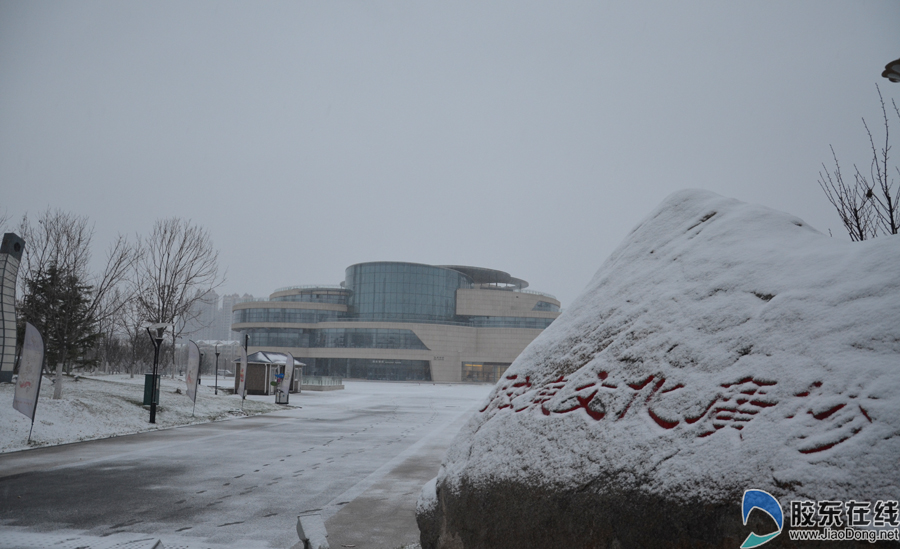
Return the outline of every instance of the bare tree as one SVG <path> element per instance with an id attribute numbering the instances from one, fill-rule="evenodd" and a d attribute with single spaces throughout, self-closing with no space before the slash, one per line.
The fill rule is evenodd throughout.
<path id="1" fill-rule="evenodd" d="M 27 215 L 23 216 L 20 226 L 20 235 L 26 242 L 26 246 L 23 261 L 20 267 L 20 284 L 25 284 L 26 280 L 33 279 L 53 265 L 61 272 L 87 279 L 91 251 L 89 246 L 94 231 L 88 224 L 88 218 L 57 210 L 48 209 L 40 214 L 35 225 L 30 222 Z"/>
<path id="2" fill-rule="evenodd" d="M 127 365 L 130 377 L 134 377 L 136 369 L 140 366 L 149 364 L 152 360 L 153 352 L 153 346 L 149 339 L 145 330 L 146 320 L 143 313 L 136 295 L 129 299 L 118 315 L 117 322 L 118 331 L 121 333 L 128 348 Z"/>
<path id="3" fill-rule="evenodd" d="M 125 236 L 119 235 L 115 241 L 111 244 L 107 252 L 105 267 L 103 271 L 91 279 L 94 289 L 94 298 L 92 302 L 95 317 L 102 323 L 113 323 L 115 318 L 131 297 L 128 290 L 123 283 L 133 271 L 134 267 L 142 255 L 140 248 L 135 244 L 129 242 Z"/>
<path id="4" fill-rule="evenodd" d="M 127 359 L 128 349 L 123 336 L 120 332 L 120 318 L 123 306 L 117 314 L 111 316 L 103 322 L 98 323 L 99 336 L 95 351 L 96 355 L 96 361 L 103 371 L 107 373 L 118 370 L 120 364 L 124 363 Z"/>
<path id="5" fill-rule="evenodd" d="M 68 371 L 75 338 L 83 345 L 98 338 L 87 340 L 82 336 L 87 332 L 100 333 L 99 323 L 109 320 L 122 305 L 120 285 L 131 270 L 138 256 L 136 249 L 121 234 L 108 250 L 106 264 L 99 274 L 89 273 L 93 227 L 88 225 L 88 218 L 57 210 L 48 209 L 38 217 L 36 226 L 31 224 L 25 215 L 20 225 L 20 234 L 27 243 L 20 280 L 23 298 L 23 314 L 41 317 L 28 319 L 45 333 L 52 330 L 54 343 L 59 347 L 51 354 L 56 357 L 54 399 L 61 398 L 63 368 Z M 42 296 L 31 295 L 36 288 L 41 288 Z M 71 311 L 73 316 L 57 311 Z"/>
<path id="6" fill-rule="evenodd" d="M 214 289 L 225 281 L 218 273 L 218 253 L 213 247 L 208 233 L 202 228 L 179 218 L 168 218 L 157 221 L 150 235 L 144 241 L 142 258 L 137 264 L 135 279 L 137 302 L 145 321 L 153 323 L 167 323 L 173 325 L 172 338 L 173 347 L 190 317 L 194 303 L 203 298 L 207 291 Z M 172 376 L 175 372 L 175 355 L 173 351 L 172 356 Z"/>
<path id="7" fill-rule="evenodd" d="M 865 189 L 860 187 L 856 182 L 848 183 L 844 181 L 836 155 L 832 146 L 832 154 L 835 164 L 834 172 L 829 172 L 823 163 L 824 174 L 820 171 L 818 181 L 826 196 L 835 208 L 852 241 L 860 241 L 876 236 L 876 227 L 873 221 L 874 209 Z"/>
<path id="8" fill-rule="evenodd" d="M 872 134 L 863 118 L 863 123 L 868 134 L 873 157 L 870 166 L 870 175 L 868 179 L 856 168 L 856 178 L 859 187 L 867 188 L 867 195 L 874 200 L 878 230 L 888 234 L 897 234 L 900 227 L 900 192 L 894 188 L 894 184 L 889 164 L 889 123 L 887 111 L 880 89 L 878 89 L 879 97 L 883 115 L 884 131 L 884 146 L 880 150 L 876 148 Z M 899 120 L 900 110 L 892 99 L 892 105 Z M 894 165 L 894 169 L 900 176 L 900 167 Z"/>
<path id="9" fill-rule="evenodd" d="M 880 88 L 876 85 L 883 114 L 884 128 L 884 146 L 880 149 L 875 145 L 873 135 L 864 118 L 863 123 L 869 138 L 872 155 L 868 177 L 864 175 L 855 164 L 854 182 L 844 182 L 836 154 L 831 148 L 836 169 L 830 173 L 823 163 L 824 175 L 820 170 L 818 183 L 836 210 L 852 241 L 860 241 L 876 237 L 880 233 L 897 235 L 900 228 L 900 189 L 896 189 L 889 162 L 889 121 L 886 107 Z M 892 105 L 896 114 L 900 119 L 900 110 L 892 99 Z M 894 165 L 893 169 L 900 175 L 900 167 Z"/>

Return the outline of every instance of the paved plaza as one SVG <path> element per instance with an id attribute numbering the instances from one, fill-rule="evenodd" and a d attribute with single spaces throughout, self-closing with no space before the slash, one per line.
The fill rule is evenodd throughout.
<path id="1" fill-rule="evenodd" d="M 152 547 L 158 541 L 168 548 L 287 548 L 297 543 L 296 516 L 303 511 L 320 510 L 328 530 L 330 547 L 395 548 L 418 541 L 414 510 L 420 487 L 437 473 L 446 448 L 491 389 L 488 385 L 446 385 L 349 381 L 343 391 L 311 392 L 291 396 L 290 407 L 272 414 L 0 455 L 0 548 Z"/>

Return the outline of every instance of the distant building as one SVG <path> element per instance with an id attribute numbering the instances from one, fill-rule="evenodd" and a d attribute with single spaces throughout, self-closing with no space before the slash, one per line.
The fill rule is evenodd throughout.
<path id="1" fill-rule="evenodd" d="M 240 334 L 231 331 L 232 310 L 234 305 L 242 301 L 252 301 L 254 296 L 247 294 L 241 296 L 235 294 L 220 296 L 213 290 L 208 290 L 193 306 L 186 317 L 182 334 L 182 339 L 190 339 L 196 341 L 233 341 L 239 339 Z"/>
<path id="2" fill-rule="evenodd" d="M 254 299 L 252 295 L 246 294 L 242 297 L 235 293 L 235 294 L 226 295 L 222 297 L 221 314 L 218 316 L 217 331 L 220 340 L 239 340 L 240 334 L 231 330 L 233 308 L 235 304 L 241 301 L 250 301 Z"/>
<path id="3" fill-rule="evenodd" d="M 207 340 L 216 339 L 212 336 L 217 315 L 219 310 L 218 306 L 219 298 L 218 294 L 214 290 L 210 290 L 202 294 L 198 290 L 197 295 L 199 298 L 192 306 L 184 321 L 184 327 L 181 332 L 183 338 L 187 338 L 193 340 Z"/>
<path id="4" fill-rule="evenodd" d="M 528 283 L 501 271 L 479 267 L 441 266 L 396 262 L 374 262 L 352 265 L 346 269 L 344 282 L 337 286 L 301 286 L 277 289 L 266 301 L 248 301 L 234 305 L 232 330 L 249 336 L 249 351 L 289 352 L 306 364 L 304 375 L 334 376 L 382 380 L 424 380 L 440 382 L 478 381 L 495 382 L 530 342 L 559 315 L 560 302 L 548 294 L 526 290 Z"/>

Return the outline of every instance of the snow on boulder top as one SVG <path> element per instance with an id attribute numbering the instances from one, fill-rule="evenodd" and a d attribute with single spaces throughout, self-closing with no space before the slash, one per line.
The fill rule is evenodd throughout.
<path id="1" fill-rule="evenodd" d="M 611 487 L 654 494 L 677 501 L 736 502 L 748 488 L 767 490 L 784 502 L 792 498 L 877 500 L 896 499 L 900 491 L 900 341 L 900 236 L 888 236 L 855 244 L 823 235 L 794 216 L 694 189 L 672 194 L 634 230 L 602 266 L 581 296 L 518 357 L 473 419 L 463 429 L 448 452 L 436 483 L 451 489 L 510 482 L 555 489 Z"/>

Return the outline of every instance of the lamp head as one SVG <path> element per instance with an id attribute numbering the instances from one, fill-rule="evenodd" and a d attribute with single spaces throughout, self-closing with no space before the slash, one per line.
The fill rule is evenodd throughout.
<path id="1" fill-rule="evenodd" d="M 890 81 L 895 83 L 900 82 L 900 58 L 889 63 L 885 66 L 885 70 L 882 74 L 883 77 L 889 79 Z"/>
<path id="2" fill-rule="evenodd" d="M 154 340 L 161 341 L 164 337 L 165 333 L 167 329 L 172 324 L 162 323 L 156 323 L 150 324 L 147 328 L 148 332 Z"/>

